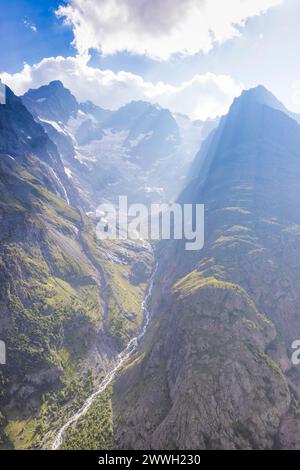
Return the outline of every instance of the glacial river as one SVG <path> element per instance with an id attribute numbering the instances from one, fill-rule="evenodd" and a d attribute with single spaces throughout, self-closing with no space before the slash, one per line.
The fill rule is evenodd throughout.
<path id="1" fill-rule="evenodd" d="M 54 450 L 58 450 L 62 445 L 65 433 L 69 427 L 78 421 L 90 408 L 95 400 L 108 386 L 112 382 L 116 375 L 134 352 L 136 351 L 139 343 L 145 334 L 150 321 L 149 300 L 151 296 L 157 267 L 156 266 L 151 276 L 146 294 L 142 303 L 142 307 L 144 319 L 143 327 L 138 335 L 130 341 L 126 347 L 119 355 L 115 365 L 107 374 L 100 384 L 98 389 L 90 395 L 81 408 L 73 414 L 57 432 L 52 448 Z"/>

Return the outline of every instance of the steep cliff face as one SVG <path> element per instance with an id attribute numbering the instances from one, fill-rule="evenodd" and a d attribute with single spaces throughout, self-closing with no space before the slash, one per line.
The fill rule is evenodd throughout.
<path id="1" fill-rule="evenodd" d="M 195 272 L 175 285 L 171 303 L 161 304 L 163 315 L 153 333 L 153 342 L 146 346 L 141 357 L 137 358 L 115 385 L 113 398 L 115 422 L 115 445 L 123 449 L 129 448 L 154 449 L 269 448 L 273 446 L 282 414 L 288 409 L 290 398 L 286 383 L 279 368 L 265 352 L 275 335 L 274 327 L 260 314 L 246 293 L 235 285 L 211 279 L 203 279 Z"/>
<path id="2" fill-rule="evenodd" d="M 194 166 L 195 175 L 179 199 L 183 203 L 205 203 L 205 247 L 200 252 L 186 252 L 182 242 L 166 242 L 159 250 L 160 263 L 151 330 L 140 353 L 116 382 L 113 392 L 115 443 L 122 448 L 251 448 L 294 447 L 298 445 L 291 434 L 299 425 L 299 370 L 290 362 L 291 342 L 299 337 L 300 325 L 298 312 L 300 251 L 299 238 L 300 216 L 299 206 L 300 148 L 300 126 L 283 111 L 271 107 L 274 100 L 266 90 L 245 91 L 233 104 L 228 115 L 222 119 L 218 128 L 206 143 Z"/>
<path id="3" fill-rule="evenodd" d="M 55 144 L 51 141 L 41 125 L 34 120 L 33 117 L 24 105 L 21 99 L 15 96 L 10 89 L 6 86 L 6 104 L 0 106 L 0 154 L 8 155 L 18 163 L 27 166 L 31 174 L 35 175 L 47 189 L 61 197 L 67 202 L 79 200 L 78 193 L 74 186 L 70 185 L 62 161 Z"/>
<path id="4" fill-rule="evenodd" d="M 22 102 L 32 115 L 37 123 L 39 123 L 51 140 L 56 145 L 63 162 L 67 166 L 73 167 L 84 173 L 86 169 L 76 158 L 76 143 L 74 137 L 67 131 L 66 126 L 70 119 L 75 118 L 80 111 L 80 107 L 75 98 L 63 85 L 60 81 L 54 81 L 37 89 L 31 89 L 21 97 Z"/>
<path id="5" fill-rule="evenodd" d="M 142 324 L 141 303 L 145 286 L 145 279 L 137 278 L 134 286 L 130 280 L 135 272 L 136 252 L 147 270 L 151 264 L 151 255 L 147 247 L 134 244 L 100 243 L 96 240 L 94 226 L 81 209 L 73 206 L 77 192 L 66 176 L 57 148 L 17 97 L 8 89 L 6 105 L 0 105 L 0 217 L 1 223 L 0 246 L 0 338 L 7 346 L 7 364 L 0 369 L 1 446 L 5 447 L 28 448 L 41 446 L 51 438 L 51 433 L 75 407 L 79 406 L 100 379 L 108 365 L 112 363 L 120 350 Z"/>

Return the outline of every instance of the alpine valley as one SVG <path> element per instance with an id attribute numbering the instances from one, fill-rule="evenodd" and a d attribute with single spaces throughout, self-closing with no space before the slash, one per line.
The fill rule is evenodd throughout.
<path id="1" fill-rule="evenodd" d="M 300 449 L 300 369 L 291 362 L 293 340 L 300 338 L 300 124 L 300 116 L 289 111 L 263 86 L 244 91 L 232 104 L 227 115 L 215 120 L 197 121 L 144 101 L 133 101 L 115 111 L 103 109 L 89 101 L 80 103 L 60 81 L 53 81 L 18 97 L 6 86 L 6 104 L 0 104 L 0 338 L 7 346 L 7 365 L 0 365 L 0 448 L 6 449 Z M 176 201 L 180 204 L 205 204 L 205 242 L 202 251 L 186 251 L 184 239 L 152 243 L 146 240 L 100 240 L 96 237 L 97 207 L 104 202 L 115 203 L 120 195 L 126 195 L 129 201 L 146 204 Z"/>

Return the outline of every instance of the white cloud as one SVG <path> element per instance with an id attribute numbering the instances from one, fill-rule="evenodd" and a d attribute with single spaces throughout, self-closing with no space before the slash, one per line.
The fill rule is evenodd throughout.
<path id="1" fill-rule="evenodd" d="M 206 119 L 209 117 L 214 117 L 226 113 L 234 98 L 241 93 L 242 86 L 235 83 L 231 77 L 227 75 L 217 75 L 210 73 L 206 73 L 201 75 L 196 75 L 190 80 L 183 83 L 179 87 L 165 85 L 161 93 L 157 94 L 156 99 L 160 104 L 174 111 L 185 113 L 196 119 Z"/>
<path id="2" fill-rule="evenodd" d="M 195 76 L 190 80 L 183 83 L 178 87 L 164 82 L 151 83 L 144 80 L 141 76 L 123 71 L 115 73 L 110 70 L 103 70 L 88 66 L 89 56 L 79 56 L 66 58 L 60 57 L 43 59 L 40 63 L 30 66 L 26 64 L 21 72 L 13 74 L 4 73 L 0 74 L 1 79 L 18 94 L 22 94 L 30 88 L 35 88 L 54 80 L 61 80 L 67 88 L 69 88 L 79 101 L 84 101 L 88 99 L 105 108 L 115 109 L 133 100 L 144 100 L 159 104 L 174 111 L 189 114 L 192 118 L 203 119 L 222 114 L 226 112 L 234 97 L 240 93 L 241 85 L 235 83 L 232 78 L 226 75 L 217 75 L 210 73 Z"/>
<path id="3" fill-rule="evenodd" d="M 73 44 L 80 54 L 86 54 L 92 47 L 106 55 L 123 51 L 127 51 L 134 54 L 145 55 L 158 60 L 167 60 L 172 54 L 193 55 L 200 51 L 207 53 L 215 43 L 221 43 L 240 34 L 240 29 L 245 23 L 248 18 L 261 14 L 270 8 L 279 4 L 285 0 L 154 0 L 69 0 L 67 5 L 58 7 L 57 15 L 65 19 L 65 22 L 73 28 L 74 36 Z"/>
<path id="4" fill-rule="evenodd" d="M 25 18 L 23 22 L 26 28 L 27 28 L 36 33 L 38 31 L 36 25 L 32 23 L 26 18 Z"/>

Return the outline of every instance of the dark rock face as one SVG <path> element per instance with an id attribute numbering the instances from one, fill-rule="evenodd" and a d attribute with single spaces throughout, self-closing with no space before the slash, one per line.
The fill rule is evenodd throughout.
<path id="1" fill-rule="evenodd" d="M 43 161 L 49 164 L 56 165 L 61 165 L 61 163 L 56 149 L 41 126 L 35 122 L 32 116 L 23 104 L 20 98 L 16 97 L 7 86 L 6 99 L 6 104 L 0 106 L 0 131 L 1 135 L 0 142 L 0 153 L 5 154 L 10 154 L 19 161 L 23 161 L 25 157 L 35 154 Z"/>
<path id="2" fill-rule="evenodd" d="M 52 145 L 55 144 L 63 163 L 78 172 L 84 175 L 87 171 L 86 167 L 79 162 L 76 158 L 76 152 L 74 138 L 65 128 L 70 119 L 75 119 L 80 110 L 80 106 L 73 95 L 63 85 L 60 81 L 54 81 L 37 89 L 30 90 L 21 97 L 22 104 L 30 111 L 36 122 L 48 137 Z M 82 206 L 86 206 L 84 197 L 80 197 L 77 191 L 74 191 L 76 185 L 73 185 L 73 202 Z M 64 172 L 62 162 L 60 166 L 63 171 L 63 175 L 59 176 L 64 179 L 64 186 L 70 186 L 69 181 Z"/>
<path id="3" fill-rule="evenodd" d="M 200 252 L 186 252 L 182 242 L 165 243 L 159 252 L 160 260 L 152 326 L 143 350 L 115 385 L 114 398 L 116 444 L 121 447 L 156 448 L 296 448 L 300 443 L 291 435 L 299 426 L 299 369 L 291 366 L 291 342 L 300 336 L 300 322 L 298 313 L 300 252 L 299 236 L 300 218 L 299 202 L 300 152 L 300 128 L 296 121 L 279 109 L 277 100 L 262 88 L 247 91 L 234 102 L 228 115 L 222 119 L 218 128 L 207 140 L 194 165 L 194 177 L 180 197 L 182 203 L 205 203 L 205 247 Z"/>
<path id="4" fill-rule="evenodd" d="M 21 99 L 15 96 L 11 90 L 7 86 L 6 100 L 6 104 L 0 107 L 0 154 L 8 156 L 5 161 L 9 158 L 17 163 L 22 164 L 29 168 L 30 173 L 34 175 L 41 180 L 45 187 L 54 192 L 66 200 L 78 199 L 76 190 L 69 182 L 64 171 L 64 167 L 56 146 L 51 140 L 41 125 L 35 121 L 33 117 L 24 105 Z"/>

